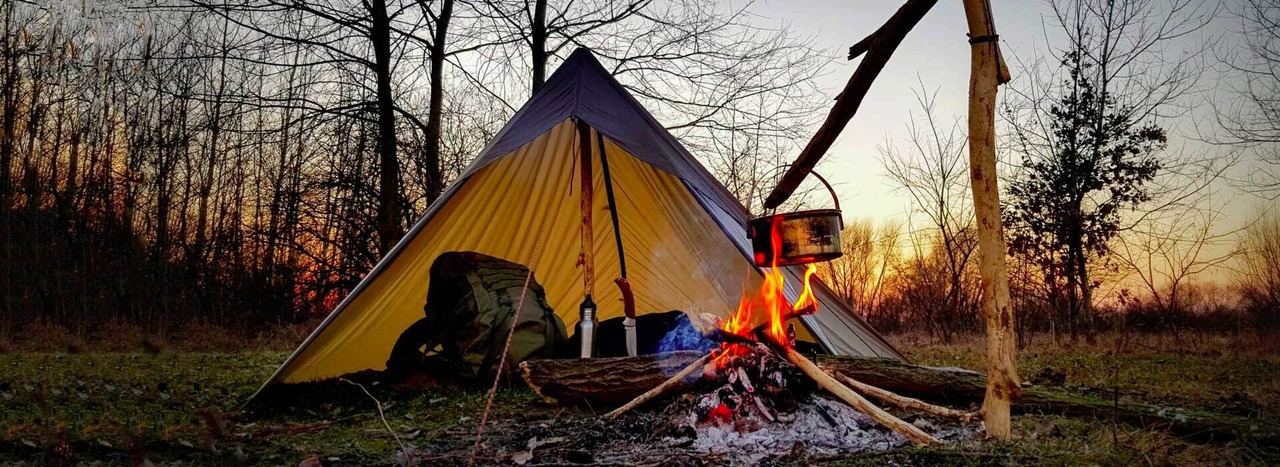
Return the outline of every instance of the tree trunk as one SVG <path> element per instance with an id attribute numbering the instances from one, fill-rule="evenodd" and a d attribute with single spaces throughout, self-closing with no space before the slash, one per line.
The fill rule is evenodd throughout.
<path id="1" fill-rule="evenodd" d="M 1083 232 L 1076 239 L 1079 244 L 1075 248 L 1075 257 L 1073 261 L 1080 288 L 1076 328 L 1092 323 L 1092 291 L 1087 266 L 1087 260 L 1082 242 L 1083 240 Z M 1091 325 L 1086 331 L 1090 336 L 1092 331 Z"/>
<path id="2" fill-rule="evenodd" d="M 548 56 L 546 49 L 547 32 L 546 19 L 546 12 L 547 0 L 536 0 L 530 37 L 532 66 L 532 84 L 531 95 L 536 95 L 545 83 L 546 67 Z"/>
<path id="3" fill-rule="evenodd" d="M 398 241 L 402 235 L 400 204 L 399 162 L 397 156 L 397 145 L 395 107 L 391 86 L 391 58 L 390 21 L 387 10 L 385 0 L 375 0 L 370 3 L 372 20 L 370 35 L 375 57 L 374 66 L 378 120 L 379 188 L 379 201 L 377 209 L 377 217 L 380 255 L 386 255 Z"/>
<path id="4" fill-rule="evenodd" d="M 430 104 L 426 126 L 427 136 L 425 155 L 426 172 L 427 176 L 426 185 L 426 200 L 428 205 L 434 202 L 443 189 L 443 184 L 440 163 L 440 145 L 443 105 L 443 71 L 446 52 L 447 30 L 451 18 L 454 0 L 444 0 L 436 22 L 436 28 L 430 52 Z"/>
<path id="5" fill-rule="evenodd" d="M 0 57 L 0 74 L 0 79 L 4 80 L 0 87 L 0 107 L 3 107 L 3 119 L 0 123 L 0 210 L 5 210 L 12 206 L 12 187 L 11 183 L 12 167 L 17 110 L 17 96 L 16 92 L 18 75 L 16 64 L 16 53 L 14 49 L 14 38 L 7 32 L 11 30 L 14 2 L 5 2 L 4 39 L 4 55 Z"/>
<path id="6" fill-rule="evenodd" d="M 970 33 L 971 53 L 971 68 L 969 114 L 969 148 L 970 170 L 979 244 L 980 269 L 984 287 L 984 304 L 987 326 L 987 362 L 989 379 L 983 409 L 986 428 L 990 436 L 1000 440 L 1012 439 L 1010 413 L 1011 401 L 1020 395 L 1020 384 L 1015 363 L 1016 341 L 1013 328 L 1014 316 L 1010 301 L 996 167 L 994 132 L 994 113 L 1001 70 L 998 49 L 989 3 L 985 0 L 963 0 Z"/>

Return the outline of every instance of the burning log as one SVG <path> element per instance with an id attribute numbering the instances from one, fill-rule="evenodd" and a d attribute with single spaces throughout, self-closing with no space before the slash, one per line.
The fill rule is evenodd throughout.
<path id="1" fill-rule="evenodd" d="M 682 382 L 695 371 L 703 369 L 703 367 L 710 358 L 712 354 L 708 353 L 691 363 L 679 372 L 667 380 L 650 390 L 638 396 L 634 399 L 626 404 L 610 412 L 606 416 L 609 418 L 614 418 L 638 406 L 651 399 L 660 395 L 668 389 Z"/>

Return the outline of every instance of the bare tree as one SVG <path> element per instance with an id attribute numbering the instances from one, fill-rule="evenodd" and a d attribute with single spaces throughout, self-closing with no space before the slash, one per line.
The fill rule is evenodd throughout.
<path id="1" fill-rule="evenodd" d="M 694 0 L 666 2 L 601 0 L 556 2 L 537 0 L 522 4 L 487 1 L 481 14 L 493 21 L 490 43 L 500 45 L 482 51 L 485 58 L 508 65 L 506 72 L 491 75 L 532 75 L 530 87 L 499 80 L 485 83 L 493 95 L 508 96 L 535 92 L 545 79 L 545 69 L 572 47 L 589 47 L 628 90 L 637 96 L 673 134 L 707 165 L 748 208 L 756 212 L 760 198 L 785 162 L 782 157 L 807 135 L 824 100 L 814 81 L 830 57 L 787 29 L 759 26 L 750 2 L 717 4 Z"/>
<path id="2" fill-rule="evenodd" d="M 1273 208 L 1261 212 L 1257 220 L 1245 228 L 1237 246 L 1240 263 L 1236 279 L 1236 286 L 1239 290 L 1246 310 L 1253 315 L 1256 325 L 1273 327 L 1280 323 L 1280 315 L 1276 312 L 1280 307 L 1280 217 Z"/>
<path id="3" fill-rule="evenodd" d="M 825 281 L 840 298 L 844 299 L 852 308 L 866 319 L 875 319 L 890 273 L 896 269 L 901 258 L 900 248 L 901 226 L 896 224 L 886 224 L 876 228 L 870 220 L 857 220 L 846 226 L 841 235 L 843 255 L 838 259 L 825 263 L 819 271 Z"/>
<path id="4" fill-rule="evenodd" d="M 972 228 L 973 223 L 965 145 L 966 139 L 957 119 L 947 124 L 936 116 L 936 91 L 932 94 L 917 89 L 915 95 L 922 112 L 908 123 L 909 136 L 905 151 L 890 144 L 880 147 L 881 159 L 890 180 L 909 195 L 913 204 L 913 212 L 924 216 L 927 222 L 923 235 L 911 235 L 916 251 L 914 260 L 919 278 L 929 277 L 936 266 L 940 266 L 943 293 L 940 302 L 930 305 L 931 321 L 939 336 L 950 340 L 951 326 L 970 313 L 976 285 L 971 280 L 971 259 L 977 246 Z"/>
<path id="5" fill-rule="evenodd" d="M 384 254 L 400 239 L 404 227 L 400 161 L 397 154 L 398 142 L 397 119 L 402 116 L 416 123 L 416 118 L 399 105 L 394 84 L 394 71 L 407 39 L 427 15 L 411 19 L 403 14 L 412 3 L 381 0 L 361 2 L 292 2 L 272 0 L 237 0 L 229 1 L 189 0 L 191 5 L 222 17 L 239 27 L 258 33 L 264 42 L 277 44 L 273 56 L 246 59 L 264 61 L 273 66 L 303 68 L 316 75 L 325 74 L 339 83 L 362 90 L 353 101 L 331 102 L 315 99 L 302 99 L 282 105 L 296 105 L 308 111 L 370 119 L 377 124 L 376 152 L 378 157 L 378 203 L 376 213 L 379 250 Z M 250 96 L 250 100 L 267 101 L 263 96 Z M 370 90 L 364 83 L 370 77 L 374 85 Z M 439 177 L 428 178 L 434 185 Z M 446 28 L 439 28 L 442 38 Z M 427 189 L 438 190 L 438 185 Z"/>
<path id="6" fill-rule="evenodd" d="M 1205 206 L 1198 208 L 1180 209 L 1165 216 L 1150 217 L 1119 238 L 1111 247 L 1113 254 L 1125 267 L 1126 272 L 1135 277 L 1145 286 L 1157 308 L 1174 315 L 1180 315 L 1188 311 L 1182 308 L 1187 302 L 1184 288 L 1198 275 L 1227 265 L 1236 255 L 1226 245 L 1239 232 L 1220 229 L 1227 217 L 1220 207 Z"/>
<path id="7" fill-rule="evenodd" d="M 1213 101 L 1219 126 L 1223 131 L 1222 135 L 1212 138 L 1213 142 L 1252 148 L 1263 165 L 1262 170 L 1250 171 L 1243 189 L 1273 199 L 1280 195 L 1280 175 L 1275 172 L 1276 165 L 1280 165 L 1280 75 L 1280 2 L 1273 0 L 1242 0 L 1231 10 L 1240 27 L 1235 34 L 1244 42 L 1239 46 L 1231 47 L 1221 59 L 1238 78 L 1237 84 L 1230 85 L 1237 98 L 1223 103 Z"/>
<path id="8" fill-rule="evenodd" d="M 1110 240 L 1151 214 L 1193 205 L 1231 161 L 1171 148 L 1164 124 L 1188 112 L 1189 98 L 1198 91 L 1204 43 L 1178 49 L 1215 16 L 1216 7 L 1191 0 L 1086 0 L 1077 2 L 1051 1 L 1056 28 L 1065 38 L 1064 45 L 1053 50 L 1049 59 L 1021 63 L 1023 80 L 1013 83 L 1001 111 L 1008 125 L 1011 148 L 1022 158 L 1009 185 L 1010 204 L 1004 213 L 1010 222 L 1013 250 L 1034 256 L 1067 325 L 1090 318 L 1096 280 L 1090 277 L 1089 263 L 1107 255 Z"/>

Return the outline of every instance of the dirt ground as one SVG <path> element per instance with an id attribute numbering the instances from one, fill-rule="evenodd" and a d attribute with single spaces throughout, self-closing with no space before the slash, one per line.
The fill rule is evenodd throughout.
<path id="1" fill-rule="evenodd" d="M 487 396 L 483 390 L 452 387 L 392 387 L 334 381 L 305 388 L 282 399 L 241 407 L 287 354 L 280 352 L 203 353 L 162 351 L 138 353 L 0 353 L 0 465 L 134 465 L 145 461 L 160 465 L 392 465 L 410 458 L 427 465 L 468 463 Z M 1132 401 L 1202 409 L 1272 420 L 1280 416 L 1280 357 L 1241 340 L 1209 338 L 1178 343 L 1163 338 L 1106 336 L 1093 344 L 1035 343 L 1020 354 L 1019 367 L 1025 380 L 1085 392 L 1104 392 Z M 1025 414 L 1014 418 L 1017 438 L 1012 444 L 967 440 L 932 448 L 905 447 L 883 451 L 818 456 L 801 449 L 778 453 L 770 462 L 777 465 L 1083 465 L 1280 465 L 1280 448 L 1243 440 L 1222 444 L 1194 444 L 1161 432 L 1104 420 Z M 599 408 L 567 408 L 548 404 L 526 389 L 512 386 L 499 390 L 475 459 L 477 464 L 615 464 L 716 465 L 726 461 L 714 453 L 692 453 L 654 431 L 657 410 L 641 411 L 613 422 L 595 416 Z M 979 338 L 942 346 L 899 336 L 898 344 L 916 364 L 983 369 Z"/>

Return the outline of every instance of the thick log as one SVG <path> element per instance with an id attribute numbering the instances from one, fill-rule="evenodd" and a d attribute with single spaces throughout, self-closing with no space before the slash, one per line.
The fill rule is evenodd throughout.
<path id="1" fill-rule="evenodd" d="M 1032 386 L 1022 388 L 1020 399 L 1014 401 L 1012 412 L 1018 414 L 1044 414 L 1113 420 L 1132 426 L 1164 432 L 1195 442 L 1223 442 L 1246 440 L 1265 445 L 1277 445 L 1280 441 L 1280 424 L 1272 421 L 1194 409 L 1130 402 L 1122 403 L 1059 389 Z M 986 376 L 966 370 L 933 368 L 910 365 L 896 360 L 859 357 L 820 357 L 816 363 L 827 369 L 845 374 L 864 383 L 903 395 L 934 403 L 960 407 L 983 402 L 987 388 Z"/>
<path id="2" fill-rule="evenodd" d="M 619 406 L 658 386 L 705 354 L 694 351 L 686 351 L 644 356 L 583 359 L 532 360 L 523 362 L 518 366 L 526 382 L 539 394 L 545 398 L 567 405 L 588 405 L 594 408 Z M 695 380 L 692 376 L 681 384 L 686 387 Z M 681 385 L 672 389 L 680 390 Z"/>
<path id="3" fill-rule="evenodd" d="M 1241 439 L 1267 445 L 1280 445 L 1280 425 L 1272 421 L 1184 408 L 1134 403 L 1121 403 L 1054 388 L 1024 387 L 1021 399 L 1014 402 L 1013 412 L 1020 414 L 1046 414 L 1115 420 L 1129 425 L 1165 432 L 1196 442 L 1227 442 Z M 660 384 L 703 354 L 691 351 L 651 356 L 586 359 L 525 361 L 520 367 L 525 379 L 543 397 L 568 405 L 589 405 L 597 410 L 619 406 Z M 934 404 L 965 408 L 982 403 L 987 385 L 986 378 L 978 373 L 966 370 L 917 366 L 890 359 L 841 356 L 821 356 L 813 360 L 823 369 L 842 373 L 865 384 Z M 681 388 L 675 387 L 668 394 L 680 393 Z"/>

